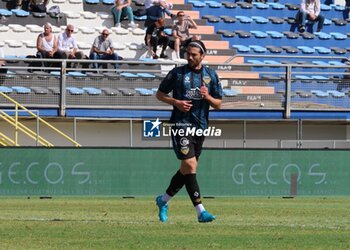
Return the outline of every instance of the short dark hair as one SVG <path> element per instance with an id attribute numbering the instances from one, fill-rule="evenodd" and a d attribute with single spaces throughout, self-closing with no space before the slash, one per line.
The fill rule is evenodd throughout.
<path id="1" fill-rule="evenodd" d="M 176 15 L 177 15 L 177 17 L 181 14 L 183 13 L 184 15 L 184 11 L 180 10 L 181 11 L 178 11 Z"/>
<path id="2" fill-rule="evenodd" d="M 191 41 L 188 45 L 188 47 L 194 47 L 199 48 L 201 53 L 204 54 L 206 54 L 207 51 L 205 46 L 203 42 L 199 40 L 193 40 L 195 41 Z"/>

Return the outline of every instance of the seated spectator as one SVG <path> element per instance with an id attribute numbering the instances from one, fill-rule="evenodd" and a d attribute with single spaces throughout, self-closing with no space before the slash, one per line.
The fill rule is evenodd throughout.
<path id="1" fill-rule="evenodd" d="M 47 11 L 47 5 L 49 1 L 50 0 L 30 0 L 28 10 L 32 12 L 37 12 L 46 13 Z"/>
<path id="2" fill-rule="evenodd" d="M 311 22 L 318 22 L 317 28 L 317 32 L 319 32 L 322 30 L 324 22 L 324 17 L 320 14 L 321 10 L 320 4 L 321 6 L 320 0 L 302 0 L 299 11 L 298 12 L 296 16 L 296 22 L 299 26 L 299 30 L 301 33 L 305 32 L 305 21 L 308 20 Z"/>
<path id="3" fill-rule="evenodd" d="M 349 18 L 350 8 L 350 0 L 345 0 L 345 7 L 344 14 L 343 16 L 345 20 Z"/>
<path id="4" fill-rule="evenodd" d="M 57 50 L 57 40 L 56 36 L 52 33 L 52 27 L 50 23 L 45 23 L 44 28 L 44 32 L 38 35 L 37 40 L 37 57 L 42 58 L 53 58 L 55 53 Z M 47 67 L 51 65 L 50 64 L 45 62 L 44 64 L 43 62 L 43 66 Z"/>
<path id="5" fill-rule="evenodd" d="M 115 27 L 121 27 L 121 23 L 120 23 L 122 15 L 123 16 L 127 16 L 128 18 L 129 23 L 129 27 L 136 28 L 137 26 L 134 22 L 134 18 L 133 11 L 131 7 L 131 0 L 115 0 L 115 5 L 111 10 L 114 17 L 114 23 Z"/>
<path id="6" fill-rule="evenodd" d="M 145 10 L 147 17 L 146 21 L 145 22 L 145 27 L 149 26 L 155 22 L 160 18 L 164 18 L 164 13 L 165 13 L 172 18 L 176 16 L 170 12 L 170 8 L 171 10 L 173 6 L 169 1 L 169 3 L 165 0 L 146 0 L 145 3 Z"/>
<path id="7" fill-rule="evenodd" d="M 2 48 L 0 46 L 0 74 L 6 74 L 7 72 L 7 68 L 3 67 L 6 65 L 5 59 L 4 61 L 5 56 Z M 3 79 L 0 75 L 0 82 L 1 84 Z"/>
<path id="8" fill-rule="evenodd" d="M 175 40 L 174 45 L 174 49 L 176 53 L 176 58 L 180 59 L 180 47 L 184 51 L 189 43 L 192 41 L 196 40 L 200 40 L 200 37 L 195 35 L 191 36 L 189 33 L 189 29 L 197 29 L 197 25 L 194 21 L 190 16 L 185 16 L 185 15 L 184 11 L 179 11 L 177 14 L 177 20 L 174 25 L 172 29 L 172 33 Z M 181 58 L 185 58 L 183 54 L 181 54 Z"/>
<path id="9" fill-rule="evenodd" d="M 110 34 L 108 29 L 104 29 L 101 34 L 97 37 L 95 39 L 92 48 L 91 47 L 90 58 L 92 60 L 122 60 L 123 58 L 119 56 L 114 52 L 113 43 L 109 35 Z M 98 64 L 97 63 L 93 63 L 93 68 L 97 69 L 98 68 Z M 115 69 L 119 68 L 119 66 L 116 62 L 115 67 Z"/>
<path id="10" fill-rule="evenodd" d="M 79 51 L 78 50 L 76 38 L 71 35 L 74 31 L 74 26 L 70 24 L 68 24 L 64 32 L 58 35 L 57 42 L 57 50 L 55 54 L 54 53 L 54 58 L 63 59 L 82 59 L 84 56 L 83 52 Z"/>
<path id="11" fill-rule="evenodd" d="M 160 58 L 167 58 L 166 54 L 165 56 L 165 51 L 168 45 L 170 40 L 168 36 L 164 33 L 164 20 L 163 18 L 159 18 L 156 22 L 152 24 L 147 28 L 145 38 L 145 42 L 148 48 L 149 53 L 150 53 L 154 60 L 158 58 L 157 53 L 157 46 L 161 44 L 162 48 L 160 55 Z"/>

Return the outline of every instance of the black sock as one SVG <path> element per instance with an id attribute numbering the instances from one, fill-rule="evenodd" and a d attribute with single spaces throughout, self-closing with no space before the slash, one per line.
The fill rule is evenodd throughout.
<path id="1" fill-rule="evenodd" d="M 177 171 L 175 175 L 172 178 L 169 186 L 166 191 L 167 194 L 171 196 L 177 195 L 175 194 L 184 186 L 185 182 L 185 176 L 179 171 Z"/>
<path id="2" fill-rule="evenodd" d="M 187 174 L 189 175 L 185 175 L 185 183 L 186 189 L 194 206 L 195 206 L 202 203 L 201 200 L 200 192 L 198 183 L 196 178 L 196 174 Z"/>

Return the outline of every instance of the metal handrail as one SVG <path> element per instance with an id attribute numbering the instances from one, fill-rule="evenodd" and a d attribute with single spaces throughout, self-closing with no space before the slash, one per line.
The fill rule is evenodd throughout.
<path id="1" fill-rule="evenodd" d="M 14 104 L 15 104 L 15 118 L 13 118 L 4 112 L 3 111 L 0 113 L 5 113 L 6 115 L 3 114 L 2 118 L 3 117 L 5 116 L 7 120 L 14 124 L 16 128 L 16 130 L 15 139 L 16 145 L 18 140 L 17 135 L 17 129 L 23 129 L 23 126 L 25 127 L 25 126 L 19 122 L 18 121 L 18 108 L 24 110 L 33 117 L 37 119 L 38 119 L 38 121 L 42 123 L 65 138 L 66 139 L 71 142 L 74 146 L 78 147 L 82 146 L 80 144 L 58 129 L 53 126 L 23 106 L 13 99 L 2 92 L 0 92 L 0 95 Z M 37 137 L 36 138 L 41 138 L 39 139 L 49 146 L 55 146 L 42 138 L 37 136 L 34 131 L 32 131 Z M 26 126 L 26 129 L 23 130 L 25 130 L 30 134 L 32 133 L 27 131 L 31 129 L 29 129 Z"/>

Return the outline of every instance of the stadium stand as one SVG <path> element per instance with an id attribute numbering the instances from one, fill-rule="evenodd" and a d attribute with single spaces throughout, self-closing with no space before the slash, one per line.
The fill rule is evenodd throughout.
<path id="1" fill-rule="evenodd" d="M 167 72 L 176 62 L 148 59 L 144 41 L 144 23 L 145 17 L 140 14 L 144 4 L 142 0 L 133 1 L 132 7 L 135 12 L 135 19 L 139 27 L 135 29 L 127 28 L 127 20 L 122 20 L 122 28 L 115 28 L 110 10 L 113 1 L 81 0 L 52 0 L 47 8 L 58 5 L 62 13 L 59 17 L 50 15 L 40 16 L 25 11 L 7 10 L 5 1 L 0 2 L 1 23 L 0 27 L 1 39 L 0 44 L 8 61 L 9 71 L 3 78 L 2 83 L 3 90 L 17 98 L 20 102 L 31 107 L 60 107 L 61 94 L 66 94 L 66 107 L 115 108 L 130 106 L 134 108 L 163 106 L 155 98 L 155 89 Z M 174 5 L 172 13 L 183 10 L 194 18 L 199 27 L 193 34 L 200 34 L 208 49 L 207 63 L 217 70 L 225 88 L 224 109 L 269 109 L 284 110 L 286 100 L 286 71 L 289 66 L 291 70 L 291 107 L 298 108 L 349 109 L 347 81 L 342 79 L 347 66 L 343 60 L 349 56 L 349 46 L 348 20 L 343 19 L 344 8 L 335 4 L 328 5 L 322 4 L 322 10 L 326 18 L 325 26 L 322 32 L 313 32 L 313 25 L 308 23 L 308 31 L 300 35 L 296 30 L 294 17 L 298 9 L 296 1 L 260 2 L 196 1 L 192 0 L 186 1 L 171 1 Z M 82 69 L 69 70 L 66 75 L 61 74 L 60 67 L 41 71 L 30 69 L 24 73 L 18 72 L 36 64 L 20 59 L 36 54 L 35 40 L 45 22 L 53 23 L 53 33 L 57 34 L 63 31 L 69 22 L 75 26 L 74 34 L 78 41 L 78 48 L 88 55 L 94 38 L 107 26 L 112 32 L 111 36 L 117 53 L 125 58 L 118 72 L 112 71 L 110 63 L 98 73 L 91 71 L 90 62 L 83 63 Z M 166 25 L 170 27 L 173 21 L 167 16 Z M 175 52 L 169 49 L 170 58 Z"/>

